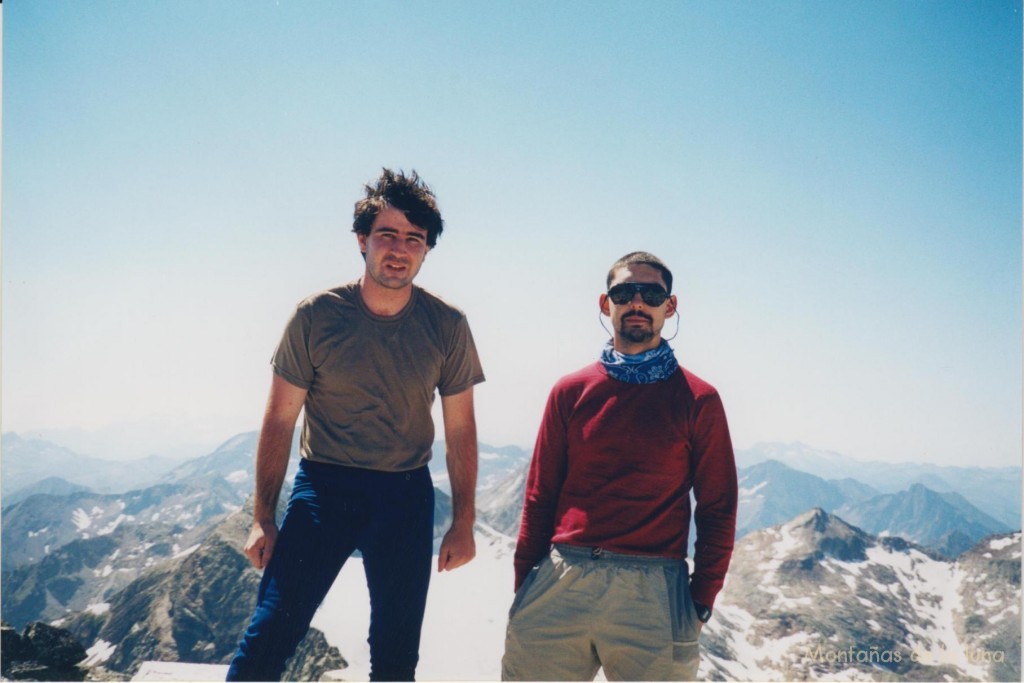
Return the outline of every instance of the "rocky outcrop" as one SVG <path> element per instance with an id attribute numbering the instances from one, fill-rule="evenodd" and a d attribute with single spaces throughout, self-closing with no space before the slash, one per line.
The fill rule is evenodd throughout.
<path id="1" fill-rule="evenodd" d="M 1021 681 L 1021 533 L 1016 533 L 988 537 L 959 557 L 956 564 L 958 573 L 962 578 L 959 584 L 960 607 L 955 612 L 954 624 L 968 658 L 975 663 L 987 669 L 992 681 Z"/>
<path id="2" fill-rule="evenodd" d="M 86 679 L 86 669 L 78 666 L 86 657 L 85 648 L 68 631 L 39 622 L 35 622 L 27 626 L 23 634 L 19 634 L 14 628 L 6 623 L 2 624 L 0 662 L 3 677 L 8 680 L 63 681 L 81 681 Z"/>
<path id="3" fill-rule="evenodd" d="M 223 521 L 192 553 L 173 562 L 165 563 L 144 574 L 111 598 L 104 613 L 85 612 L 70 620 L 69 627 L 75 635 L 90 646 L 90 662 L 122 674 L 133 675 L 144 661 L 153 661 L 225 664 L 230 661 L 254 608 L 260 576 L 241 552 L 253 511 L 248 507 Z M 285 671 L 285 680 L 317 680 L 327 671 L 346 668 L 347 663 L 336 648 L 329 646 L 321 632 L 311 629 Z"/>

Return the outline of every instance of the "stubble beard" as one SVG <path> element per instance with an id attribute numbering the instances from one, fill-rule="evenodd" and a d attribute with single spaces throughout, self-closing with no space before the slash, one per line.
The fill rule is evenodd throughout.
<path id="1" fill-rule="evenodd" d="M 653 325 L 649 327 L 632 326 L 628 325 L 625 318 L 623 318 L 618 329 L 619 335 L 623 340 L 636 344 L 643 344 L 648 342 L 654 338 L 655 333 L 653 329 Z"/>

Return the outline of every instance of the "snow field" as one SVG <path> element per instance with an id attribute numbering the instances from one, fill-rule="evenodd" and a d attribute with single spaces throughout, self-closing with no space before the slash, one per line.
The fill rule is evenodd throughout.
<path id="1" fill-rule="evenodd" d="M 477 529 L 477 555 L 473 561 L 451 572 L 433 573 L 431 580 L 422 634 L 417 679 L 423 681 L 499 680 L 508 610 L 512 603 L 514 576 L 511 540 L 488 529 Z M 312 626 L 322 631 L 330 644 L 336 646 L 349 664 L 343 675 L 346 680 L 358 681 L 369 680 L 369 647 L 367 641 L 369 622 L 369 599 L 361 559 L 354 557 L 349 559 L 313 620 Z"/>

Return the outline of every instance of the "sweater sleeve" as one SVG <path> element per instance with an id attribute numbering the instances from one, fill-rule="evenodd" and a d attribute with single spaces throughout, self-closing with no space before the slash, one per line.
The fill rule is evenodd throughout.
<path id="1" fill-rule="evenodd" d="M 694 571 L 691 581 L 691 593 L 695 602 L 711 607 L 724 582 L 734 546 L 738 492 L 737 478 L 733 451 L 723 404 L 716 392 L 700 398 L 697 403 L 694 430 L 693 454 L 694 458 L 693 489 L 696 505 L 694 516 L 696 531 Z"/>
<path id="2" fill-rule="evenodd" d="M 545 409 L 526 483 L 522 520 L 514 557 L 515 575 L 515 589 L 518 590 L 533 567 L 537 565 L 549 551 L 554 530 L 556 510 L 561 489 L 565 476 L 567 457 L 566 423 L 559 405 L 557 385 L 549 396 Z"/>

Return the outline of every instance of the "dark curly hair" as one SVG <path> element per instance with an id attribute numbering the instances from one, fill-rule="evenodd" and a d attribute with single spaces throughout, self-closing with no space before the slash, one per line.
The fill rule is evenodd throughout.
<path id="1" fill-rule="evenodd" d="M 403 171 L 396 172 L 383 167 L 381 175 L 374 184 L 367 183 L 364 187 L 366 196 L 355 203 L 353 232 L 366 236 L 370 234 L 372 224 L 383 208 L 388 206 L 403 212 L 409 222 L 427 231 L 427 245 L 432 248 L 443 230 L 444 224 L 433 192 L 422 180 L 414 169 L 407 177 Z"/>

